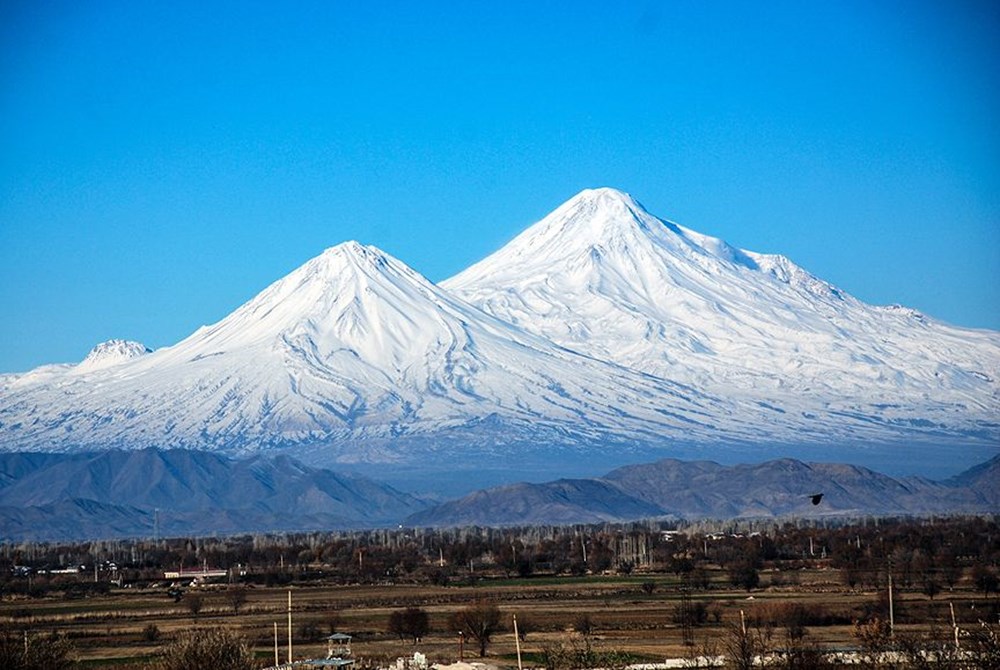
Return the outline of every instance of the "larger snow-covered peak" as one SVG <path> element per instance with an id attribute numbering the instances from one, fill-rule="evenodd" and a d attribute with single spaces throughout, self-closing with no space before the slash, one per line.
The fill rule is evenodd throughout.
<path id="1" fill-rule="evenodd" d="M 771 403 L 784 394 L 797 405 L 802 393 L 854 403 L 860 398 L 894 397 L 900 406 L 931 396 L 980 411 L 996 405 L 999 364 L 997 335 L 954 329 L 930 320 L 917 321 L 896 311 L 874 308 L 806 271 L 784 256 L 751 252 L 652 215 L 632 197 L 614 189 L 603 188 L 581 192 L 513 239 L 509 244 L 441 285 L 487 312 L 574 350 L 661 377 L 722 393 L 745 393 L 751 400 Z"/>
<path id="2" fill-rule="evenodd" d="M 687 255 L 696 254 L 754 266 L 754 262 L 743 252 L 714 237 L 708 236 L 654 216 L 629 194 L 616 189 L 606 187 L 585 190 L 577 194 L 540 221 L 519 235 L 501 251 L 507 259 L 530 259 L 536 263 L 550 262 L 554 257 L 566 258 L 584 253 L 597 257 L 611 254 L 631 256 L 643 253 L 644 248 L 651 245 L 676 254 Z"/>

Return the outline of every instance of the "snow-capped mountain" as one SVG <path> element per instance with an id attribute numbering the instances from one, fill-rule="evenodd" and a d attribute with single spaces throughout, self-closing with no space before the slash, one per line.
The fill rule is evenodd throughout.
<path id="1" fill-rule="evenodd" d="M 151 349 L 138 342 L 119 339 L 113 339 L 99 344 L 92 349 L 82 362 L 75 367 L 78 372 L 90 371 L 110 366 L 151 353 Z"/>
<path id="2" fill-rule="evenodd" d="M 372 464 L 382 476 L 387 467 L 471 473 L 468 486 L 490 483 L 486 472 L 532 470 L 536 478 L 588 474 L 655 456 L 691 456 L 730 448 L 796 455 L 853 460 L 851 450 L 881 445 L 916 462 L 919 448 L 951 448 L 959 466 L 974 463 L 1000 442 L 1000 333 L 954 328 L 904 309 L 868 306 L 778 256 L 755 254 L 653 217 L 623 192 L 600 189 L 581 193 L 493 255 L 438 287 L 398 260 L 353 241 L 333 247 L 278 281 L 216 324 L 202 328 L 176 345 L 148 353 L 139 343 L 104 343 L 79 365 L 58 365 L 0 378 L 0 448 L 5 450 L 74 451 L 115 448 L 191 448 L 243 453 L 284 448 L 312 463 Z"/>
<path id="3" fill-rule="evenodd" d="M 237 452 L 292 446 L 309 449 L 330 461 L 408 462 L 451 442 L 463 445 L 443 458 L 483 452 L 540 441 L 547 446 L 575 446 L 614 442 L 646 442 L 691 423 L 689 417 L 726 402 L 626 368 L 576 354 L 486 314 L 443 291 L 400 262 L 371 247 L 349 242 L 330 249 L 272 285 L 216 325 L 202 328 L 177 345 L 109 366 L 92 366 L 85 375 L 74 367 L 7 379 L 0 402 L 0 427 L 6 448 L 70 450 L 149 447 L 209 448 Z M 734 433 L 750 431 L 743 418 L 730 422 Z"/>
<path id="4" fill-rule="evenodd" d="M 783 256 L 753 253 L 653 216 L 627 194 L 606 187 L 580 193 L 497 252 L 441 285 L 491 314 L 570 349 L 709 392 L 749 403 L 764 403 L 807 419 L 801 430 L 818 438 L 843 419 L 990 435 L 997 440 L 1000 415 L 1000 332 L 956 328 L 905 308 L 870 306 L 808 273 Z"/>

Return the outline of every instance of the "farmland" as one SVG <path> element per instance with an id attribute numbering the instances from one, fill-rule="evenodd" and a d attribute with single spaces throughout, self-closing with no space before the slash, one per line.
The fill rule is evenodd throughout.
<path id="1" fill-rule="evenodd" d="M 998 623 L 997 563 L 1000 558 L 1000 530 L 994 518 L 865 521 L 838 524 L 754 523 L 706 524 L 667 528 L 651 524 L 558 528 L 426 530 L 101 542 L 72 545 L 5 545 L 0 619 L 6 641 L 40 640 L 53 633 L 68 643 L 68 657 L 84 667 L 140 668 L 151 665 L 168 644 L 194 628 L 232 629 L 248 640 L 263 666 L 273 661 L 276 629 L 281 660 L 287 657 L 288 598 L 291 593 L 294 657 L 323 657 L 326 636 L 335 631 L 353 635 L 353 653 L 361 665 L 378 666 L 420 650 L 431 662 L 478 658 L 479 644 L 456 629 L 455 614 L 484 603 L 500 609 L 500 625 L 485 647 L 489 663 L 517 666 L 513 617 L 518 618 L 522 655 L 529 666 L 572 667 L 585 657 L 612 662 L 654 662 L 712 651 L 724 653 L 738 625 L 757 633 L 766 650 L 852 648 L 888 644 L 879 626 L 889 621 L 889 581 L 892 577 L 894 641 L 938 649 L 953 643 L 952 610 L 963 636 Z M 389 624 L 393 613 L 408 608 L 427 613 L 419 641 Z M 162 573 L 185 566 L 225 568 L 226 576 L 195 583 L 192 577 L 165 579 Z"/>

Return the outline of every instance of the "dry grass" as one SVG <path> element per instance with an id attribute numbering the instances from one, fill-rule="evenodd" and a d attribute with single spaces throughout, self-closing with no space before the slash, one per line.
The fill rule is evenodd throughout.
<path id="1" fill-rule="evenodd" d="M 329 634 L 331 617 L 338 618 L 337 629 L 355 635 L 353 649 L 357 658 L 377 662 L 422 651 L 433 661 L 457 660 L 459 636 L 448 628 L 449 615 L 482 597 L 499 604 L 509 625 L 511 613 L 530 630 L 521 648 L 527 658 L 536 658 L 546 648 L 580 639 L 573 627 L 582 616 L 588 616 L 593 628 L 591 640 L 595 649 L 626 651 L 646 661 L 683 656 L 692 650 L 683 644 L 682 629 L 672 621 L 682 594 L 676 581 L 661 575 L 604 578 L 549 578 L 488 581 L 462 586 L 364 585 L 347 586 L 313 585 L 292 587 L 295 657 L 324 656 L 325 643 L 302 638 L 308 627 L 323 637 Z M 166 595 L 166 589 L 116 589 L 111 594 L 69 601 L 57 596 L 41 599 L 7 599 L 0 602 L 0 624 L 18 630 L 64 633 L 72 642 L 77 658 L 91 668 L 142 664 L 182 631 L 200 626 L 227 627 L 245 635 L 263 660 L 273 660 L 274 624 L 278 624 L 280 659 L 287 657 L 287 588 L 250 588 L 246 602 L 237 614 L 229 606 L 223 586 L 200 589 L 204 605 L 197 617 Z M 717 571 L 712 590 L 691 592 L 693 600 L 704 602 L 710 614 L 707 623 L 692 629 L 695 641 L 719 639 L 727 623 L 739 620 L 741 609 L 749 619 L 775 617 L 793 603 L 830 619 L 823 625 L 808 625 L 808 640 L 822 645 L 840 647 L 854 645 L 852 622 L 878 598 L 876 593 L 850 590 L 838 584 L 834 571 L 816 569 L 802 572 L 797 585 L 767 586 L 750 594 L 727 587 Z M 903 629 L 926 630 L 928 625 L 947 626 L 949 600 L 961 612 L 968 612 L 977 597 L 967 589 L 940 595 L 934 602 L 917 593 L 901 593 L 897 607 Z M 415 647 L 386 633 L 390 611 L 409 606 L 423 607 L 429 614 L 431 632 Z M 509 631 L 496 636 L 488 651 L 493 660 L 515 664 L 515 636 Z M 651 579 L 658 583 L 652 594 L 644 593 L 640 584 Z M 151 642 L 145 632 L 152 623 L 159 631 L 159 638 Z M 471 643 L 465 646 L 466 658 L 476 653 Z"/>

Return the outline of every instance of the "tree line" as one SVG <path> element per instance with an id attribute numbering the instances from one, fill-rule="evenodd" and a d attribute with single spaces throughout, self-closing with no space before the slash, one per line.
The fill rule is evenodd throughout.
<path id="1" fill-rule="evenodd" d="M 739 521 L 691 524 L 658 522 L 513 528 L 400 529 L 150 540 L 146 539 L 64 543 L 9 543 L 0 545 L 0 591 L 42 591 L 53 588 L 84 592 L 107 589 L 110 583 L 139 583 L 162 580 L 164 571 L 205 566 L 230 570 L 230 581 L 277 585 L 317 579 L 343 583 L 407 582 L 445 584 L 457 580 L 608 573 L 675 573 L 693 588 L 709 587 L 708 566 L 722 566 L 733 585 L 751 590 L 758 586 L 762 567 L 774 568 L 771 579 L 794 581 L 798 567 L 823 562 L 838 570 L 846 586 L 878 587 L 891 573 L 898 587 L 920 589 L 931 597 L 970 576 L 986 595 L 997 592 L 997 567 L 1000 562 L 1000 527 L 996 516 L 971 517 L 874 519 L 827 521 Z"/>

